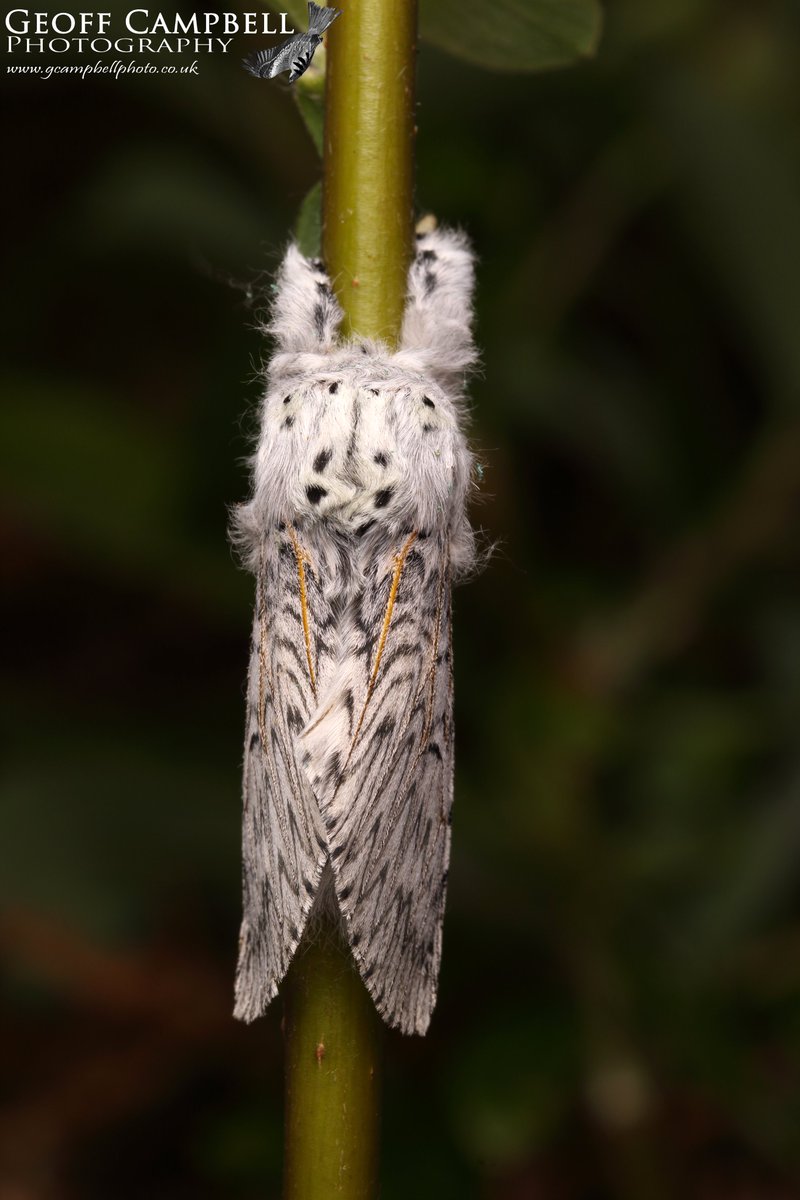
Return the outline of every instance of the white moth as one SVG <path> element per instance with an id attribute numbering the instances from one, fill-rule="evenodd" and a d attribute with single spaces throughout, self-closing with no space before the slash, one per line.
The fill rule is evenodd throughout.
<path id="1" fill-rule="evenodd" d="M 378 342 L 338 340 L 341 312 L 321 264 L 290 247 L 282 266 L 269 330 L 278 343 L 269 368 L 253 474 L 253 497 L 235 515 L 235 535 L 258 582 L 247 691 L 243 821 L 244 907 L 234 1015 L 249 1022 L 263 1013 L 284 977 L 314 906 L 334 900 L 357 967 L 383 1018 L 406 1033 L 425 1033 L 436 1000 L 449 851 L 453 777 L 452 669 L 450 611 L 451 581 L 473 562 L 473 536 L 465 513 L 473 463 L 464 435 L 463 381 L 476 356 L 471 336 L 473 257 L 463 236 L 438 230 L 418 236 L 398 351 Z"/>

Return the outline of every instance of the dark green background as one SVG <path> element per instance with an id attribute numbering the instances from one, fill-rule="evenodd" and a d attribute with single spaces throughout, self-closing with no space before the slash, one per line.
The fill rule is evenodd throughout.
<path id="1" fill-rule="evenodd" d="M 495 549 L 485 572 L 455 596 L 457 771 L 454 850 L 439 1008 L 426 1041 L 386 1035 L 383 1200 L 786 1200 L 800 1196 L 800 601 L 798 594 L 800 447 L 800 26 L 797 5 L 739 0 L 611 0 L 599 58 L 572 70 L 535 76 L 491 74 L 423 48 L 419 78 L 418 207 L 469 230 L 480 257 L 477 326 L 484 367 L 474 386 L 473 438 L 486 472 L 474 519 Z M 3 405 L 0 413 L 5 727 L 0 944 L 5 962 L 0 1150 L 2 1200 L 251 1200 L 279 1195 L 281 1099 L 280 1005 L 251 1030 L 229 1019 L 239 910 L 239 770 L 251 587 L 226 546 L 226 507 L 244 496 L 262 345 L 248 294 L 266 286 L 317 164 L 287 92 L 249 79 L 233 60 L 205 59 L 198 78 L 91 82 L 5 79 Z"/>

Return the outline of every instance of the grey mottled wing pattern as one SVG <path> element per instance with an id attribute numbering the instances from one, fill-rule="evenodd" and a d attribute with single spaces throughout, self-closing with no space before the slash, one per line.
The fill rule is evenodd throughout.
<path id="1" fill-rule="evenodd" d="M 294 529 L 288 528 L 269 533 L 257 575 L 256 605 L 248 675 L 244 778 L 243 865 L 244 899 L 234 1015 L 249 1022 L 261 1014 L 274 996 L 300 940 L 318 886 L 327 851 L 318 809 L 305 774 L 298 768 L 295 752 L 297 737 L 316 707 L 316 689 L 333 657 L 325 632 L 327 603 Z M 308 612 L 316 612 L 314 639 L 309 633 Z"/>
<path id="2" fill-rule="evenodd" d="M 285 71 L 289 73 L 289 83 L 293 82 L 307 70 L 327 28 L 341 14 L 340 10 L 316 5 L 312 0 L 308 5 L 308 29 L 306 33 L 295 34 L 279 46 L 254 52 L 242 61 L 247 71 L 259 78 L 273 78 Z"/>
<path id="3" fill-rule="evenodd" d="M 291 38 L 280 46 L 255 52 L 243 59 L 243 65 L 248 72 L 259 78 L 273 78 L 284 72 L 289 72 L 289 82 L 294 82 L 309 66 L 321 38 L 315 35 L 301 34 Z"/>
<path id="4" fill-rule="evenodd" d="M 358 967 L 383 1017 L 407 1033 L 424 1033 L 435 1005 L 450 839 L 453 751 L 448 535 L 406 535 L 387 551 L 384 537 L 361 566 L 365 585 L 354 593 L 343 631 L 339 673 L 332 678 L 319 707 L 319 716 L 303 734 L 306 768 L 322 812 L 339 902 Z"/>

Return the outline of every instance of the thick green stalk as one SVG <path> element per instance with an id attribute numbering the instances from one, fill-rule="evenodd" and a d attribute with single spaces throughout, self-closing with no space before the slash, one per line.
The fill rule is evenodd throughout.
<path id="1" fill-rule="evenodd" d="M 327 923 L 306 940 L 291 969 L 286 991 L 285 1037 L 286 1047 L 286 1123 L 284 1200 L 372 1200 L 377 1194 L 380 1064 L 380 1026 L 374 1006 L 333 923 Z"/>
<path id="2" fill-rule="evenodd" d="M 400 329 L 412 243 L 413 115 L 416 0 L 335 0 L 344 10 L 328 34 L 323 200 L 323 248 L 327 267 L 345 315 L 345 331 L 395 343 Z M 285 1200 L 373 1200 L 377 1193 L 380 1031 L 375 1009 L 334 924 L 329 922 L 303 945 L 290 972 L 286 993 L 286 1117 Z"/>
<path id="3" fill-rule="evenodd" d="M 342 0 L 343 14 L 332 27 L 328 43 L 323 199 L 323 245 L 326 262 L 345 315 L 346 330 L 394 342 L 401 324 L 412 238 L 416 0 Z"/>

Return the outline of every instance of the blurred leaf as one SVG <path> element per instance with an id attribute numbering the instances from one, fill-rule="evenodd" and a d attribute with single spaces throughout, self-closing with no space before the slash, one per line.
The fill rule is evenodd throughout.
<path id="1" fill-rule="evenodd" d="M 309 192 L 303 202 L 297 219 L 295 232 L 298 245 L 303 254 L 311 258 L 317 258 L 321 255 L 322 233 L 322 183 L 317 183 Z"/>
<path id="2" fill-rule="evenodd" d="M 602 22 L 602 11 L 597 0 L 500 0 L 490 5 L 481 0 L 422 0 L 420 16 L 421 37 L 458 57 L 487 68 L 506 71 L 536 71 L 565 65 L 594 54 L 599 40 Z"/>
<path id="3" fill-rule="evenodd" d="M 194 542 L 184 521 L 182 507 L 187 493 L 188 465 L 185 449 L 177 437 L 99 395 L 60 383 L 16 377 L 0 382 L 0 470 L 3 495 L 13 511 L 40 528 L 45 536 L 126 573 L 143 573 L 183 588 L 191 580 L 191 587 L 223 610 L 238 605 L 239 574 L 233 567 L 224 545 L 217 554 Z"/>
<path id="4" fill-rule="evenodd" d="M 797 864 L 800 853 L 800 770 L 796 767 L 772 796 L 759 796 L 750 813 L 738 822 L 729 821 L 729 827 L 718 837 L 712 864 L 708 872 L 707 890 L 691 917 L 692 938 L 685 950 L 702 970 L 713 970 L 714 951 L 729 950 L 746 934 L 750 934 L 789 897 L 796 883 Z"/>
<path id="5" fill-rule="evenodd" d="M 697 234 L 699 246 L 717 271 L 728 301 L 744 319 L 780 398 L 796 411 L 800 385 L 800 339 L 797 334 L 797 315 L 800 307 L 800 172 L 794 160 L 794 138 L 782 140 L 780 128 L 739 104 L 733 97 L 723 97 L 705 79 L 679 72 L 670 81 L 661 98 L 661 113 L 684 172 L 685 217 Z"/>
<path id="6" fill-rule="evenodd" d="M 290 18 L 290 23 L 294 26 L 296 33 L 307 30 L 308 16 L 308 9 L 307 0 L 287 0 L 283 7 L 283 11 L 286 11 Z"/>
<path id="7" fill-rule="evenodd" d="M 168 247 L 174 253 L 198 252 L 227 263 L 253 260 L 264 235 L 264 219 L 254 195 L 250 195 L 229 173 L 221 171 L 202 158 L 185 152 L 166 154 L 157 146 L 120 152 L 109 161 L 87 187 L 81 208 L 82 232 L 104 251 L 110 243 L 127 242 Z"/>
<path id="8" fill-rule="evenodd" d="M 469 1155 L 497 1166 L 509 1166 L 524 1159 L 534 1147 L 545 1143 L 563 1113 L 575 1065 L 575 1033 L 566 1014 L 530 1006 L 520 1010 L 488 1012 L 481 1027 L 462 1037 L 457 1060 L 447 1076 L 452 1119 L 459 1139 Z"/>
<path id="9" fill-rule="evenodd" d="M 186 460 L 179 447 L 147 421 L 126 413 L 105 398 L 58 383 L 19 378 L 3 381 L 0 414 L 0 458 L 4 491 L 31 512 L 39 511 L 51 522 L 55 535 L 70 533 L 80 540 L 100 541 L 110 549 L 116 541 L 127 554 L 152 553 L 155 532 L 174 520 L 186 479 Z"/>
<path id="10" fill-rule="evenodd" d="M 315 91 L 295 86 L 294 98 L 305 125 L 320 156 L 323 154 L 324 116 L 324 97 Z"/>
<path id="11" fill-rule="evenodd" d="M 255 1097 L 232 1103 L 202 1130 L 196 1144 L 196 1153 L 211 1177 L 220 1180 L 229 1195 L 233 1186 L 240 1184 L 249 1186 L 254 1194 L 264 1190 L 266 1180 L 280 1180 L 283 1148 L 279 1113 L 272 1113 L 273 1121 L 265 1122 L 264 1097 Z"/>
<path id="12" fill-rule="evenodd" d="M 156 734 L 137 726 L 130 737 L 105 727 L 102 735 L 60 713 L 58 735 L 50 738 L 47 757 L 35 759 L 28 736 L 19 735 L 17 752 L 8 759 L 0 796 L 4 814 L 5 836 L 0 847 L 3 905 L 28 907 L 35 911 L 52 911 L 98 933 L 110 933 L 149 914 L 164 897 L 201 879 L 210 887 L 236 887 L 238 857 L 237 784 L 235 762 L 226 767 L 210 738 L 179 739 L 171 745 L 158 746 Z M 115 711 L 113 697 L 107 712 Z"/>
<path id="13" fill-rule="evenodd" d="M 321 159 L 324 152 L 324 123 L 325 101 L 326 55 L 325 44 L 318 46 L 310 65 L 304 74 L 297 80 L 292 88 L 292 94 L 303 121 Z"/>

